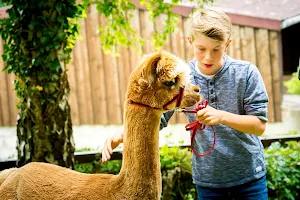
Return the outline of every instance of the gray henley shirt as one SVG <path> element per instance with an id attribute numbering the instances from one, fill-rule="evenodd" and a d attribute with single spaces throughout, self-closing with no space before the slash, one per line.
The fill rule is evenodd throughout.
<path id="1" fill-rule="evenodd" d="M 193 179 L 194 183 L 205 187 L 220 188 L 230 187 L 242 184 L 261 177 L 265 175 L 266 171 L 264 160 L 263 146 L 258 136 L 238 131 L 222 124 L 213 125 L 217 135 L 215 148 L 210 154 L 204 157 L 198 157 L 194 155 L 192 159 Z M 189 63 L 191 70 L 191 80 L 193 84 L 200 86 L 201 90 L 200 93 L 202 98 L 208 100 L 210 106 L 220 110 L 241 115 L 253 115 L 264 121 L 267 121 L 267 109 L 268 97 L 264 83 L 257 67 L 249 62 L 234 59 L 224 54 L 224 64 L 219 72 L 210 79 L 200 74 L 197 68 L 195 59 Z M 199 153 L 203 153 L 209 150 L 213 142 L 213 132 L 208 125 L 203 131 L 198 130 L 194 144 L 194 149 Z M 160 128 L 166 127 L 169 120 L 173 114 L 173 110 L 162 115 Z M 186 114 L 190 123 L 196 120 L 194 114 Z"/>

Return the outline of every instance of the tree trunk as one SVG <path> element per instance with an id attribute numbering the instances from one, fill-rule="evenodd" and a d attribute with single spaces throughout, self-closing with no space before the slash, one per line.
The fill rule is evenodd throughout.
<path id="1" fill-rule="evenodd" d="M 42 107 L 43 96 L 45 92 L 37 90 L 34 95 L 22 99 L 27 102 L 21 103 L 17 123 L 17 134 L 18 140 L 17 142 L 18 158 L 17 166 L 22 166 L 30 162 L 37 161 L 50 163 L 74 169 L 74 142 L 72 132 L 72 124 L 70 110 L 70 106 L 68 102 L 69 87 L 66 72 L 61 72 L 60 77 L 60 82 L 59 89 L 52 94 L 52 96 L 57 96 L 57 100 L 54 102 L 49 102 L 45 108 Z"/>
<path id="2" fill-rule="evenodd" d="M 66 65 L 70 59 L 70 54 L 75 43 L 79 28 L 77 19 L 78 20 L 82 17 L 87 4 L 76 3 L 74 0 L 55 1 L 45 0 L 42 1 L 34 0 L 29 3 L 26 1 L 13 1 L 11 6 L 7 11 L 9 18 L 0 21 L 1 35 L 5 43 L 3 47 L 4 51 L 3 58 L 5 62 L 5 69 L 10 73 L 14 73 L 16 78 L 14 84 L 19 101 L 18 105 L 19 113 L 17 121 L 17 143 L 18 157 L 17 166 L 19 167 L 31 162 L 45 162 L 54 164 L 69 168 L 74 168 L 74 153 L 75 149 L 72 133 L 72 123 L 71 119 L 70 106 L 68 102 L 69 88 Z"/>

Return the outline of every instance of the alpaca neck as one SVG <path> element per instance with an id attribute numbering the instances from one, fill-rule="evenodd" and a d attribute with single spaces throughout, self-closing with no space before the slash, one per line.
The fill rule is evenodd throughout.
<path id="1" fill-rule="evenodd" d="M 149 182 L 150 180 L 155 182 L 160 185 L 161 179 L 160 171 L 159 152 L 159 129 L 160 119 L 163 112 L 149 108 L 142 108 L 131 104 L 125 103 L 125 130 L 123 158 L 122 168 L 120 174 L 123 177 L 132 184 L 136 183 L 140 184 L 140 180 L 141 181 Z"/>

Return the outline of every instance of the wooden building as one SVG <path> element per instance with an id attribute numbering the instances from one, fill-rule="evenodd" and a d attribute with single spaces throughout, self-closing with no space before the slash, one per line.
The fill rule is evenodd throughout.
<path id="1" fill-rule="evenodd" d="M 240 5 L 241 1 L 245 3 L 252 1 L 226 0 L 215 0 L 216 6 L 226 12 L 232 20 L 233 26 L 232 34 L 233 42 L 229 49 L 228 54 L 237 59 L 241 59 L 250 61 L 257 65 L 264 79 L 269 97 L 268 117 L 270 122 L 281 121 L 282 78 L 284 73 L 290 73 L 296 69 L 294 61 L 296 56 L 300 57 L 300 37 L 298 36 L 300 24 L 296 16 L 300 14 L 299 4 L 294 0 L 283 1 L 288 3 L 281 5 L 280 9 L 273 9 L 263 1 L 253 1 L 252 7 L 246 4 Z M 132 48 L 121 48 L 121 57 L 114 57 L 104 54 L 99 43 L 100 36 L 98 31 L 99 25 L 104 21 L 92 4 L 89 8 L 86 19 L 81 22 L 81 34 L 83 39 L 78 40 L 72 54 L 72 59 L 69 65 L 69 80 L 71 89 L 69 100 L 71 107 L 73 125 L 92 124 L 123 124 L 123 105 L 129 74 L 136 66 L 141 56 Z M 193 7 L 183 6 L 174 7 L 174 12 L 182 15 L 174 33 L 170 35 L 164 49 L 169 51 L 188 61 L 193 57 L 192 51 L 186 37 L 189 29 L 188 22 L 188 16 L 193 11 Z M 17 114 L 16 105 L 17 101 L 13 84 L 14 75 L 0 72 L 0 126 L 12 126 L 16 124 Z M 133 13 L 132 24 L 138 35 L 144 38 L 146 42 L 142 48 L 144 54 L 154 51 L 153 45 L 146 40 L 150 40 L 154 29 L 162 30 L 165 16 L 161 16 L 154 22 L 148 21 L 148 12 L 137 3 L 137 9 Z M 187 123 L 184 114 L 177 114 L 171 119 L 171 123 Z M 259 11 L 264 11 L 268 8 L 268 12 L 259 13 L 255 10 L 260 5 Z M 2 59 L 0 59 L 0 69 L 4 66 Z M 0 15 L 5 15 L 5 11 L 1 10 Z M 285 8 L 291 7 L 288 13 Z M 0 48 L 0 55 L 4 50 Z M 0 46 L 3 46 L 1 39 Z"/>

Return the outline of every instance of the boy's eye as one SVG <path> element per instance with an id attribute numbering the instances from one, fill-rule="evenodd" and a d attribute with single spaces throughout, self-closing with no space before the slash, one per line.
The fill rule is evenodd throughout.
<path id="1" fill-rule="evenodd" d="M 201 51 L 204 51 L 206 49 L 201 48 L 197 48 Z"/>
<path id="2" fill-rule="evenodd" d="M 221 49 L 215 49 L 212 51 L 219 51 Z"/>

